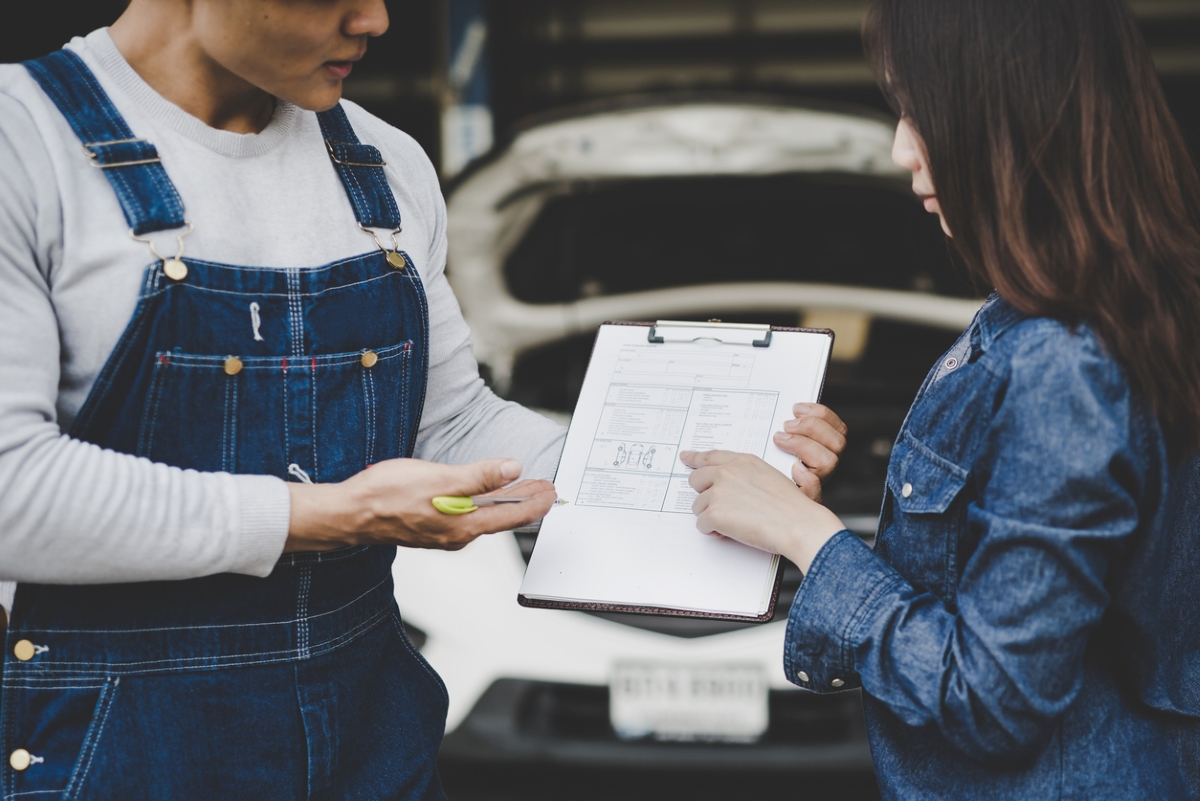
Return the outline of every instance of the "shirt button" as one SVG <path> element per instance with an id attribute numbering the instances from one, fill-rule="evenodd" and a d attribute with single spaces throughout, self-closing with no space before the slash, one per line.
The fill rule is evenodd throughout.
<path id="1" fill-rule="evenodd" d="M 11 767 L 16 771 L 23 771 L 29 767 L 31 763 L 31 755 L 26 749 L 16 749 L 11 753 L 9 762 Z"/>
<path id="2" fill-rule="evenodd" d="M 243 368 L 243 363 L 238 357 L 228 357 L 224 363 L 224 371 L 227 375 L 232 376 L 237 375 Z"/>
<path id="3" fill-rule="evenodd" d="M 15 644 L 13 650 L 14 656 L 21 661 L 29 661 L 35 654 L 35 648 L 32 642 L 26 639 L 22 639 Z"/>
<path id="4" fill-rule="evenodd" d="M 832 687 L 837 688 L 844 686 L 844 681 L 838 678 L 834 678 L 830 683 Z"/>
<path id="5" fill-rule="evenodd" d="M 949 357 L 944 361 L 943 365 L 945 369 L 950 370 L 955 370 L 959 363 L 957 358 L 953 357 Z"/>
<path id="6" fill-rule="evenodd" d="M 805 671 L 801 670 L 802 671 L 797 671 L 796 675 L 797 679 L 801 682 L 806 683 L 810 681 L 810 677 Z"/>
<path id="7" fill-rule="evenodd" d="M 361 363 L 365 368 L 371 368 L 377 363 L 378 357 L 376 353 L 368 350 L 362 354 Z"/>
<path id="8" fill-rule="evenodd" d="M 913 484 L 906 482 L 902 487 L 901 493 L 903 497 L 907 499 L 912 495 L 913 491 Z"/>

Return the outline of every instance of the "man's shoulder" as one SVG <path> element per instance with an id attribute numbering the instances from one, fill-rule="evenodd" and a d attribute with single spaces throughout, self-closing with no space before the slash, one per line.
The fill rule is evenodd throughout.
<path id="1" fill-rule="evenodd" d="M 397 172 L 408 177 L 431 180 L 436 184 L 436 171 L 428 155 L 422 147 L 411 135 L 370 113 L 354 102 L 343 99 L 341 103 L 360 141 L 378 147 L 390 167 L 394 166 Z"/>

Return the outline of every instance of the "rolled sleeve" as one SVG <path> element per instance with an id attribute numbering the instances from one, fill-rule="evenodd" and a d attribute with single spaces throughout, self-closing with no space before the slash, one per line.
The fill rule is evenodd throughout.
<path id="1" fill-rule="evenodd" d="M 857 688 L 862 685 L 855 664 L 855 648 L 860 639 L 858 632 L 864 621 L 876 615 L 880 600 L 905 581 L 851 532 L 843 530 L 830 539 L 817 554 L 802 582 L 789 613 L 784 652 L 784 669 L 788 680 L 801 687 L 818 692 L 838 692 Z"/>

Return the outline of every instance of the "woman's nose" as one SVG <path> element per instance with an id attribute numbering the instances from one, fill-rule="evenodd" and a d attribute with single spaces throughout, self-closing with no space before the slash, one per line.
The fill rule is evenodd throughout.
<path id="1" fill-rule="evenodd" d="M 897 128 L 892 151 L 892 159 L 896 165 L 915 173 L 919 171 L 921 167 L 920 156 L 915 139 L 912 135 L 911 129 L 907 122 L 902 121 Z"/>

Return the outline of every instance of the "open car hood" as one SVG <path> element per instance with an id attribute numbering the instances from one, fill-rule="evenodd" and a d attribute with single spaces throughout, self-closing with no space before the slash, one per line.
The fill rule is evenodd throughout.
<path id="1" fill-rule="evenodd" d="M 476 358 L 490 367 L 494 384 L 502 391 L 507 388 L 515 355 L 522 350 L 593 329 L 604 320 L 681 317 L 717 308 L 728 314 L 816 308 L 849 309 L 881 317 L 959 330 L 968 324 L 979 301 L 884 289 L 779 281 L 712 284 L 589 297 L 563 303 L 524 303 L 513 297 L 504 279 L 504 264 L 550 199 L 599 184 L 674 177 L 751 176 L 810 173 L 862 176 L 904 185 L 908 174 L 891 162 L 893 128 L 883 117 L 754 101 L 698 102 L 645 102 L 642 106 L 592 112 L 531 126 L 460 181 L 448 200 L 449 278 L 474 332 Z M 621 231 L 613 231 L 613 242 L 619 247 Z"/>

